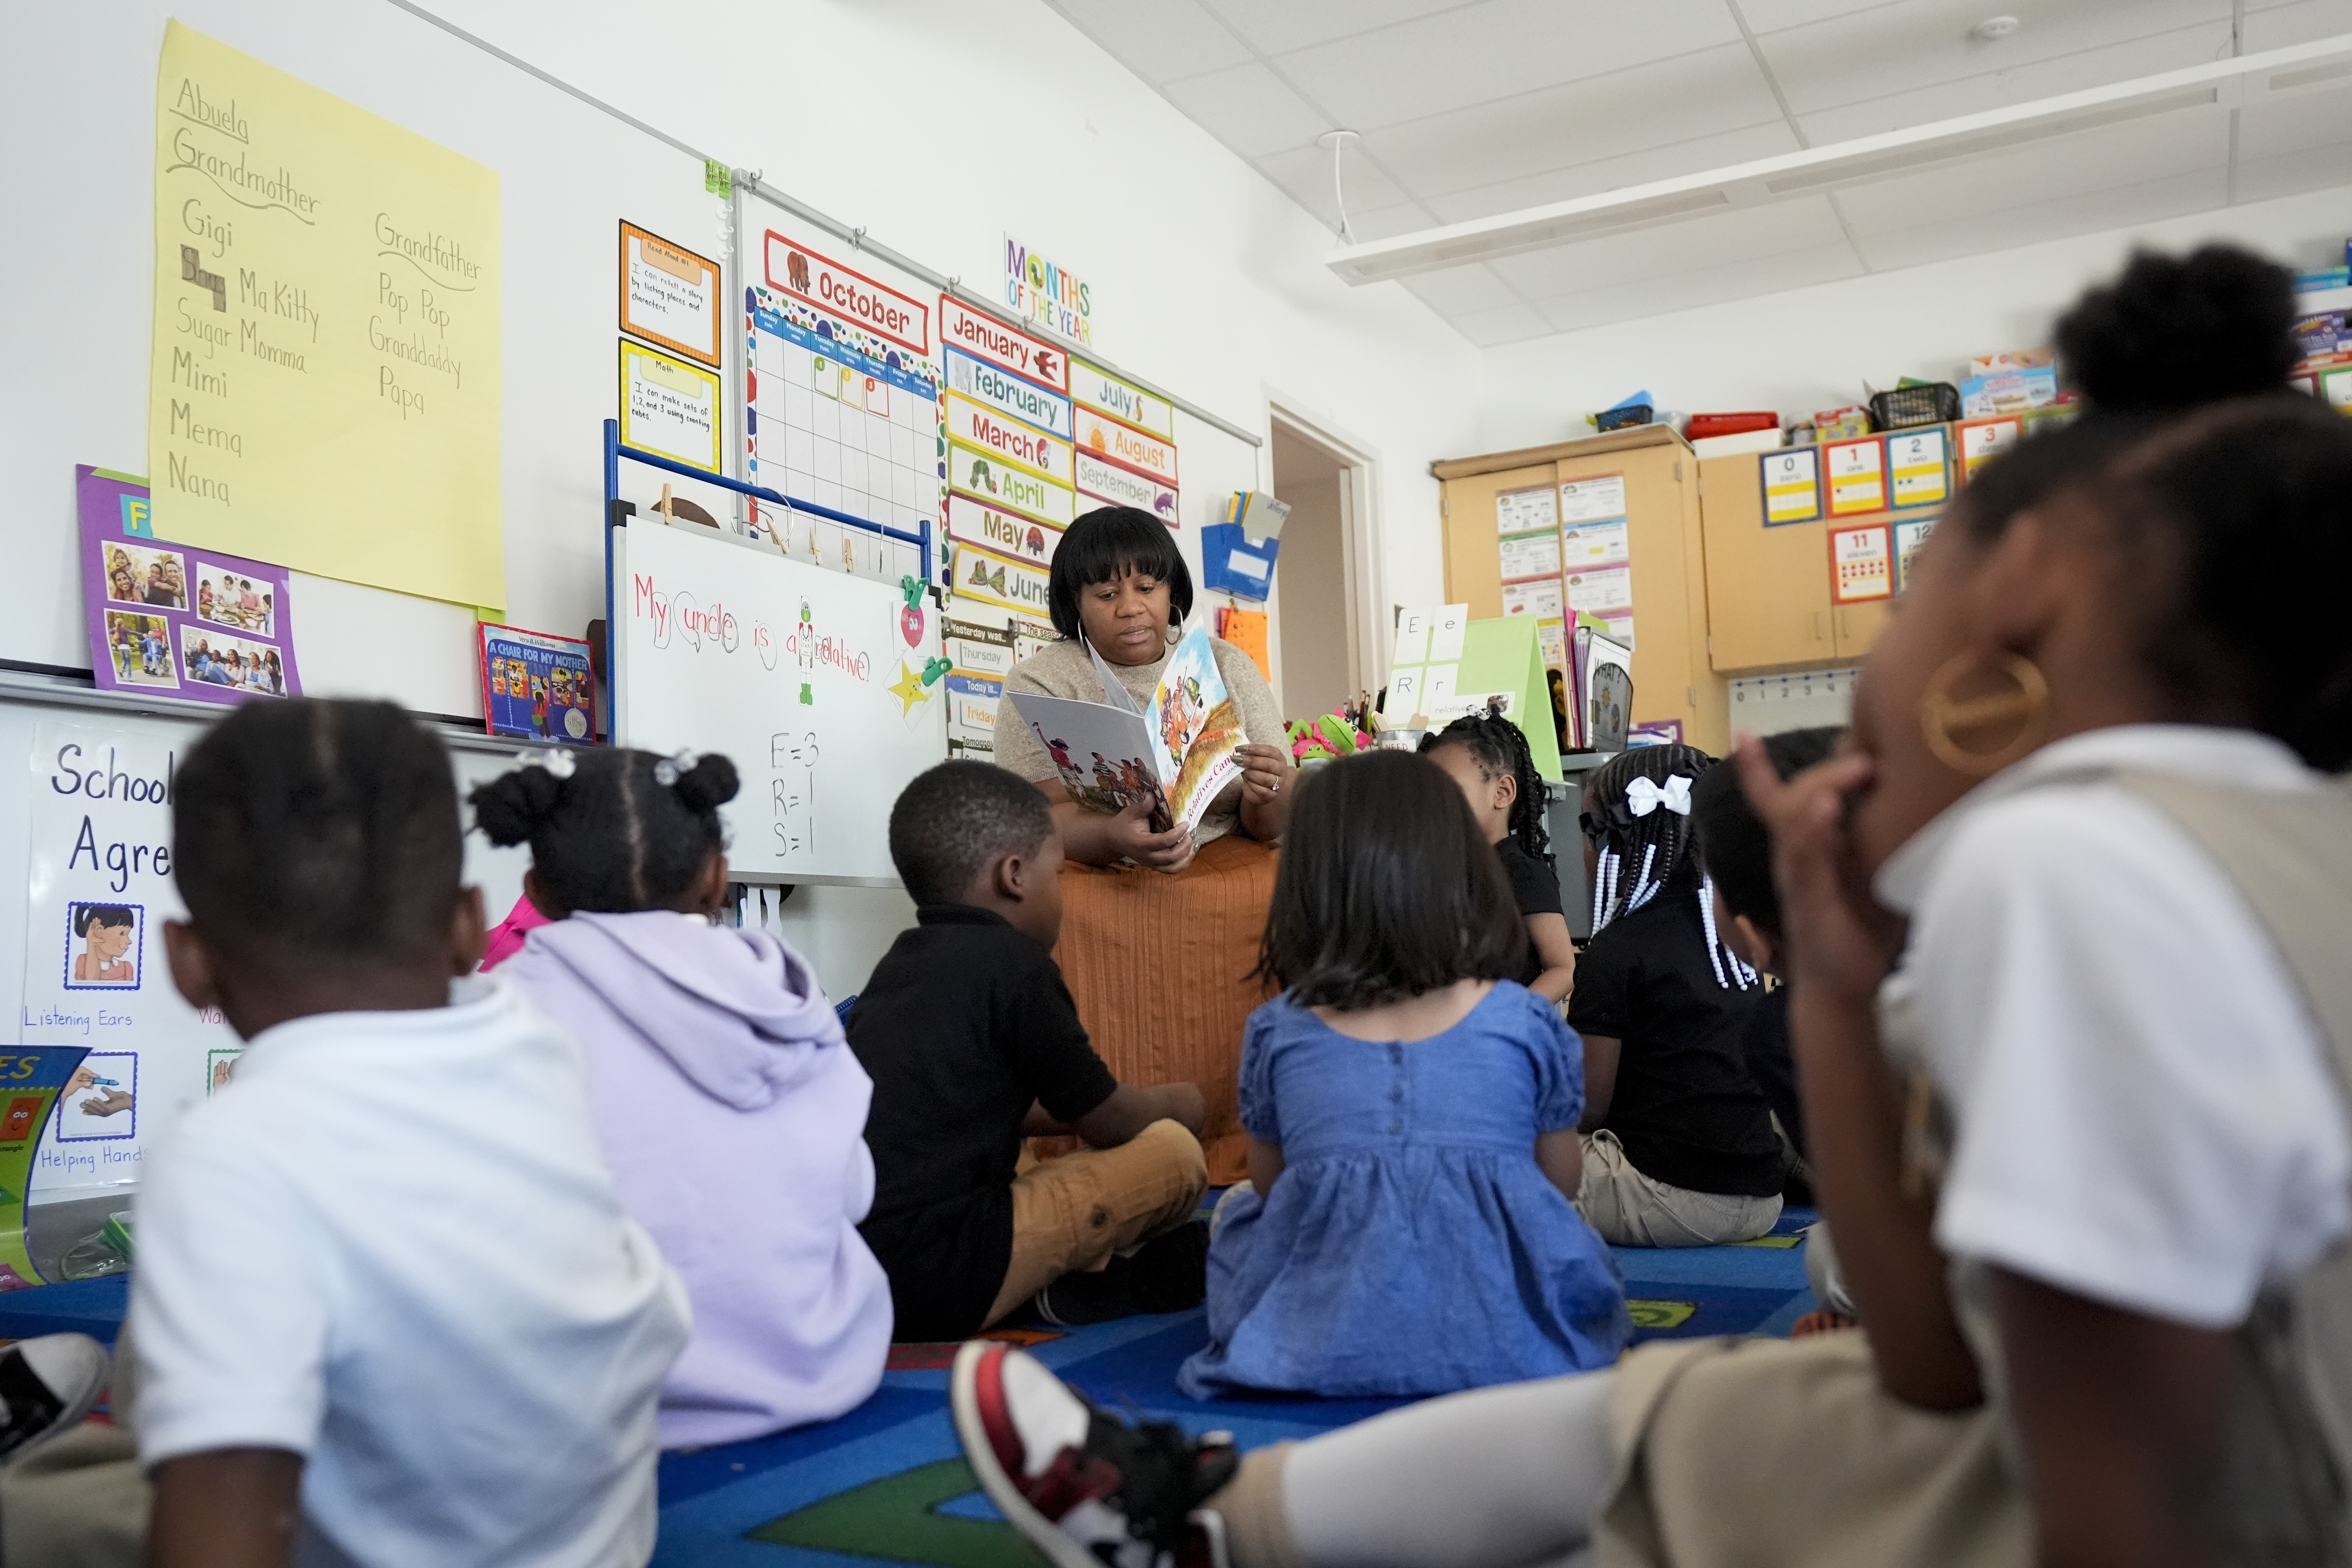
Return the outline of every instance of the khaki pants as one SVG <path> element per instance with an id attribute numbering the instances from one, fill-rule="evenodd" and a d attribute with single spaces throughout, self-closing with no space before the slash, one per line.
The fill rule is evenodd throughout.
<path id="1" fill-rule="evenodd" d="M 149 1486 L 140 1464 L 131 1415 L 135 1399 L 136 1363 L 127 1331 L 116 1345 L 110 1402 L 115 1426 L 89 1423 L 44 1442 L 0 1469 L 0 1564 L 15 1568 L 138 1568 L 145 1562 L 145 1538 L 150 1504 Z"/>
<path id="2" fill-rule="evenodd" d="M 1114 1149 L 1086 1149 L 1024 1169 L 1013 1183 L 1013 1239 L 1005 1279 L 984 1321 L 993 1324 L 1066 1273 L 1102 1268 L 1114 1255 L 1191 1218 L 1208 1185 L 1202 1149 L 1195 1136 L 1172 1119 L 1152 1123 L 1127 1143 Z"/>
<path id="3" fill-rule="evenodd" d="M 1234 1568 L 1501 1568 L 1599 1563 L 1608 1568 L 2031 1568 L 2031 1510 L 2002 1463 L 1997 1416 L 1989 1408 L 1942 1415 L 1901 1405 L 1878 1384 L 1864 1334 L 1845 1331 L 1795 1342 L 1733 1339 L 1661 1342 L 1634 1349 L 1612 1371 L 1486 1389 L 1425 1402 L 1301 1443 L 1255 1450 L 1208 1506 L 1222 1517 Z"/>
<path id="4" fill-rule="evenodd" d="M 1697 1247 L 1750 1240 L 1769 1234 L 1782 1209 L 1780 1197 L 1707 1194 L 1672 1186 L 1643 1174 L 1632 1164 L 1614 1132 L 1605 1128 L 1582 1138 L 1583 1173 L 1576 1205 L 1597 1234 L 1614 1245 L 1655 1247 Z"/>

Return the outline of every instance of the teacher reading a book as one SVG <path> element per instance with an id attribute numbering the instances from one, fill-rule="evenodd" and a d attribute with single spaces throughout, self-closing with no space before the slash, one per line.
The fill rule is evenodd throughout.
<path id="1" fill-rule="evenodd" d="M 1192 606 L 1192 580 L 1169 530 L 1150 513 L 1118 506 L 1086 513 L 1066 531 L 1051 563 L 1049 612 L 1062 639 L 1015 665 L 1005 684 L 1005 696 L 1032 693 L 1091 702 L 1108 698 L 1087 647 L 1100 654 L 1138 704 L 1148 706 Z M 1200 847 L 1237 830 L 1264 844 L 1277 840 L 1287 816 L 1292 767 L 1279 708 L 1263 675 L 1246 652 L 1212 637 L 1213 658 L 1249 740 L 1235 755 L 1244 773 L 1211 805 L 1194 830 L 1152 831 L 1152 803 L 1139 801 L 1114 816 L 1087 809 L 1071 797 L 1050 755 L 1008 700 L 998 707 L 993 760 L 1037 784 L 1051 800 L 1067 858 L 1097 868 L 1130 864 L 1169 873 L 1184 869 Z"/>
<path id="2" fill-rule="evenodd" d="M 1217 795 L 1192 830 L 1153 831 L 1150 802 L 1111 814 L 1086 810 L 1065 787 L 1054 759 L 1007 700 L 998 706 L 993 760 L 1034 783 L 1050 799 L 1067 859 L 1061 883 L 1066 913 L 1055 954 L 1099 1055 L 1126 1081 L 1196 1081 L 1210 1097 L 1210 1120 L 1201 1134 L 1213 1181 L 1225 1184 L 1244 1174 L 1245 1142 L 1238 1128 L 1236 1083 L 1244 1021 L 1265 994 L 1259 984 L 1236 979 L 1255 968 L 1274 882 L 1274 844 L 1286 826 L 1295 779 L 1279 708 L 1265 677 L 1247 653 L 1213 637 L 1210 647 L 1247 741 L 1235 755 L 1244 773 Z M 1051 619 L 1063 638 L 1014 666 L 1004 691 L 1097 702 L 1108 699 L 1090 646 L 1139 706 L 1148 705 L 1192 610 L 1192 579 L 1168 529 L 1150 512 L 1110 507 L 1081 515 L 1064 534 L 1050 567 Z"/>

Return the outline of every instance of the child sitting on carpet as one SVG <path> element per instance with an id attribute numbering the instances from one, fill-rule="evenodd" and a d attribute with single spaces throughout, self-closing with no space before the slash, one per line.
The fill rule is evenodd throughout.
<path id="1" fill-rule="evenodd" d="M 1533 993 L 1556 1005 L 1565 1001 L 1573 983 L 1576 955 L 1563 910 L 1559 882 L 1550 856 L 1543 780 L 1536 769 L 1527 741 L 1516 723 L 1496 712 L 1461 718 L 1423 742 L 1421 750 L 1452 777 L 1468 799 L 1480 829 L 1501 862 L 1529 942 L 1529 954 L 1517 977 Z"/>
<path id="2" fill-rule="evenodd" d="M 1579 1207 L 1601 1236 L 1619 1246 L 1680 1247 L 1742 1241 L 1767 1235 L 1780 1215 L 1785 1163 L 1767 1104 L 1746 1068 L 1740 1043 L 1748 1011 L 1763 993 L 1759 976 L 1723 945 L 1715 920 L 1712 888 L 1693 851 L 1690 818 L 1694 784 L 1714 760 L 1694 747 L 1664 744 L 1627 750 L 1594 773 L 1585 789 L 1582 814 L 1594 934 L 1580 963 L 1567 1017 L 1585 1042 L 1585 1158 Z"/>
<path id="3" fill-rule="evenodd" d="M 173 980 L 193 1006 L 218 1009 L 248 1046 L 229 1088 L 189 1108 L 146 1156 L 129 1325 L 142 1361 L 135 1426 L 154 1496 L 146 1560 L 163 1568 L 199 1563 L 644 1564 L 656 1541 L 656 1390 L 688 1334 L 685 1294 L 647 1235 L 627 1217 L 595 1140 L 572 1043 L 508 984 L 472 975 L 484 937 L 479 892 L 461 887 L 462 834 L 450 763 L 438 742 L 390 703 L 300 700 L 244 706 L 202 737 L 178 770 L 173 807 L 174 872 L 190 916 L 165 928 Z"/>
<path id="4" fill-rule="evenodd" d="M 1580 1173 L 1581 1047 L 1550 1006 L 1518 983 L 1528 946 L 1500 865 L 1454 781 L 1424 757 L 1373 752 L 1308 774 L 1292 813 L 1264 941 L 1261 971 L 1286 989 L 1250 1017 L 1240 1089 L 1252 1179 L 1222 1202 L 1210 1258 L 1209 1345 L 1185 1363 L 1178 1386 L 1196 1399 L 1243 1389 L 1343 1396 L 1433 1394 L 1609 1365 L 1631 1334 L 1621 1289 L 1602 1245 L 1571 1205 Z"/>
<path id="5" fill-rule="evenodd" d="M 1736 767 L 1714 767 L 1702 773 L 1692 790 L 1692 825 L 1703 865 L 1713 888 L 1713 919 L 1724 946 L 1749 967 L 1778 981 L 1782 975 L 1780 906 L 1771 872 L 1771 835 L 1749 805 Z M 1742 1055 L 1750 1077 L 1765 1099 L 1793 1158 L 1791 1181 L 1808 1158 L 1803 1116 L 1797 1092 L 1789 1035 L 1789 991 L 1784 983 L 1769 991 L 1748 1014 L 1742 1037 Z M 1763 738 L 1759 744 L 1783 781 L 1831 756 L 1843 730 L 1832 726 L 1790 731 Z"/>
<path id="6" fill-rule="evenodd" d="M 670 1448 L 739 1441 L 838 1415 L 864 1402 L 880 1382 L 893 1318 L 886 1276 L 855 1227 L 874 1196 L 874 1167 L 861 1135 L 872 1090 L 814 974 L 798 953 L 768 933 L 711 923 L 730 888 L 719 808 L 738 793 L 737 772 L 729 758 L 602 748 L 553 752 L 472 792 L 478 822 L 494 845 L 530 844 L 526 903 L 558 918 L 532 929 L 500 973 L 583 1047 L 592 1111 L 624 1200 L 683 1276 L 693 1310 L 694 1335 L 662 1387 L 662 1446 Z"/>
<path id="7" fill-rule="evenodd" d="M 1187 1082 L 1148 1088 L 1118 1082 L 1095 1052 L 1051 952 L 1060 931 L 1062 846 L 1046 797 L 1010 771 L 960 760 L 933 767 L 910 783 L 893 806 L 888 827 L 891 858 L 917 907 L 918 926 L 899 934 L 856 1002 L 848 1039 L 876 1086 L 866 1133 L 877 1173 L 876 1199 L 862 1231 L 890 1276 L 900 1339 L 939 1341 L 970 1334 L 1027 1305 L 1063 1326 L 1194 1306 L 1201 1300 L 1206 1226 L 1192 1218 L 1207 1182 L 1198 1132 L 1208 1113 L 1201 1089 Z M 1090 1148 L 1022 1171 L 1023 1135 L 1074 1133 Z"/>

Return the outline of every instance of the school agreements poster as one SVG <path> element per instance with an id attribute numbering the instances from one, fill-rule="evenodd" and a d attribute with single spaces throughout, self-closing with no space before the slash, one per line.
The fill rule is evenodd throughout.
<path id="1" fill-rule="evenodd" d="M 149 439 L 154 525 L 159 535 L 327 576 L 491 609 L 505 604 L 500 486 L 500 244 L 499 176 L 488 169 L 174 22 L 166 33 L 158 81 L 154 282 Z"/>
<path id="2" fill-rule="evenodd" d="M 189 1007 L 172 984 L 163 950 L 163 922 L 184 915 L 171 873 L 171 796 L 180 752 L 193 736 L 185 730 L 44 721 L 37 726 L 31 761 L 24 1000 L 16 1050 L 78 1046 L 89 1052 L 65 1086 L 30 1166 L 32 1197 L 87 1196 L 137 1182 L 146 1145 L 172 1117 L 229 1082 L 242 1044 L 219 1016 Z"/>

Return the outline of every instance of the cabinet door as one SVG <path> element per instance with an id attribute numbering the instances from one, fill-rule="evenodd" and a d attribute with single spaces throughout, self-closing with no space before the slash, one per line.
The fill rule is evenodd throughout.
<path id="1" fill-rule="evenodd" d="M 1702 635 L 1694 617 L 1688 576 L 1695 563 L 1687 560 L 1684 504 L 1689 455 L 1678 445 L 1654 446 L 1559 461 L 1556 474 L 1560 482 L 1622 475 L 1624 482 L 1634 622 L 1633 720 L 1636 722 L 1679 721 L 1686 737 L 1695 736 L 1707 714 L 1702 708 L 1698 685 L 1704 668 Z"/>
<path id="2" fill-rule="evenodd" d="M 1698 464 L 1710 664 L 1716 671 L 1730 671 L 1819 662 L 1834 657 L 1825 522 L 1820 521 L 1765 527 L 1759 459 L 1754 454 L 1705 459 Z"/>
<path id="3" fill-rule="evenodd" d="M 1892 605 L 1892 600 L 1876 600 L 1836 607 L 1834 613 L 1836 657 L 1844 659 L 1858 659 L 1865 654 L 1888 620 Z"/>
<path id="4" fill-rule="evenodd" d="M 1556 466 L 1548 463 L 1529 468 L 1472 476 L 1443 482 L 1445 603 L 1466 603 L 1473 619 L 1495 618 L 1502 615 L 1499 542 L 1495 500 L 1502 492 L 1553 485 Z M 1428 602 L 1426 594 L 1399 596 L 1399 603 L 1417 605 Z"/>

